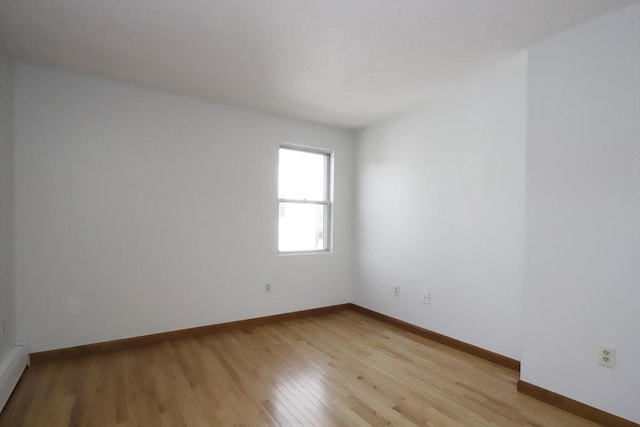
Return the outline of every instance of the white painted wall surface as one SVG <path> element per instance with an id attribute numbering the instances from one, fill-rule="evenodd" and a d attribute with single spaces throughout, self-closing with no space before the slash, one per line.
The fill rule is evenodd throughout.
<path id="1" fill-rule="evenodd" d="M 523 325 L 522 379 L 528 382 L 636 422 L 640 422 L 640 4 L 636 4 L 553 37 L 532 47 L 529 53 L 527 184 L 527 236 Z M 617 370 L 597 366 L 599 344 L 617 346 Z"/>
<path id="2" fill-rule="evenodd" d="M 357 252 L 358 268 L 354 290 L 355 303 L 385 314 L 519 360 L 520 344 L 520 302 L 523 274 L 525 177 L 526 54 L 522 53 L 501 63 L 437 104 L 376 125 L 358 133 L 357 164 Z M 421 291 L 425 289 L 431 291 L 431 304 L 422 304 Z M 393 283 L 401 284 L 401 296 L 393 297 Z"/>
<path id="3" fill-rule="evenodd" d="M 12 96 L 13 92 L 12 64 L 0 43 L 0 361 L 15 343 L 15 298 L 14 253 L 14 221 L 13 186 L 13 104 Z"/>
<path id="4" fill-rule="evenodd" d="M 349 302 L 351 298 L 352 133 L 293 120 L 24 63 L 15 64 L 15 168 L 17 333 L 32 352 Z M 278 145 L 283 142 L 335 150 L 335 200 L 334 253 L 323 255 L 277 256 L 277 173 Z M 68 316 L 66 301 L 79 300 L 78 315 Z M 272 294 L 262 292 L 265 281 L 273 283 Z"/>

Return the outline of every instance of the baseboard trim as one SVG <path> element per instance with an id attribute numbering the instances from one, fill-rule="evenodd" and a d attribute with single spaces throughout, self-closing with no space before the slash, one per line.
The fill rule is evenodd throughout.
<path id="1" fill-rule="evenodd" d="M 45 362 L 85 356 L 163 342 L 208 334 L 236 328 L 244 328 L 330 313 L 350 309 L 415 334 L 515 371 L 520 372 L 520 362 L 516 360 L 414 325 L 374 311 L 352 303 L 342 304 L 268 316 L 197 327 L 109 341 L 89 344 L 78 346 L 31 353 L 31 362 L 36 364 Z"/>
<path id="2" fill-rule="evenodd" d="M 634 422 L 609 413 L 553 392 L 532 384 L 519 380 L 517 384 L 517 391 L 550 405 L 574 414 L 591 421 L 610 427 L 640 427 L 640 424 Z"/>
<path id="3" fill-rule="evenodd" d="M 512 370 L 518 372 L 520 371 L 520 363 L 519 361 L 464 342 L 429 330 L 377 312 L 361 306 L 352 303 L 350 306 L 354 310 L 377 319 L 404 330 L 472 355 Z"/>
<path id="4" fill-rule="evenodd" d="M 350 309 L 351 305 L 347 303 L 292 312 L 249 319 L 165 332 L 104 342 L 95 343 L 72 347 L 39 352 L 31 353 L 31 363 L 39 363 L 85 356 L 93 354 L 108 352 L 168 341 L 192 337 L 238 328 L 244 328 L 325 314 Z"/>

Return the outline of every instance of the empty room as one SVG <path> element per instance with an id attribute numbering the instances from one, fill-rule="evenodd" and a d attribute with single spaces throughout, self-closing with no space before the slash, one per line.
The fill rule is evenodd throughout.
<path id="1" fill-rule="evenodd" d="M 421 426 L 640 427 L 640 0 L 0 0 L 0 426 Z"/>

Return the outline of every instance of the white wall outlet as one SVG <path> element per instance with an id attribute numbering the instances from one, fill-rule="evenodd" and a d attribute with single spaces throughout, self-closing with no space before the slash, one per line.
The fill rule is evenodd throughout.
<path id="1" fill-rule="evenodd" d="M 269 293 L 271 293 L 272 289 L 272 285 L 269 283 L 265 283 L 264 286 L 264 292 L 268 294 Z"/>
<path id="2" fill-rule="evenodd" d="M 616 368 L 616 348 L 611 346 L 607 346 L 601 345 L 599 348 L 599 365 L 611 368 Z"/>
<path id="3" fill-rule="evenodd" d="M 425 304 L 430 304 L 430 291 L 426 290 L 423 290 L 422 293 L 422 303 Z"/>
<path id="4" fill-rule="evenodd" d="M 394 286 L 394 296 L 400 296 L 400 286 L 401 285 L 397 284 L 392 285 Z"/>
<path id="5" fill-rule="evenodd" d="M 67 316 L 75 316 L 79 315 L 79 310 L 80 302 L 77 300 L 68 300 L 66 303 L 66 312 Z"/>

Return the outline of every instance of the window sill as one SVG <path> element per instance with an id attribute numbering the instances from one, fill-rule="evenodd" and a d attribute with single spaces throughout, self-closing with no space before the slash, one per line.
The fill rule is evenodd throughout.
<path id="1" fill-rule="evenodd" d="M 321 255 L 330 254 L 333 252 L 330 250 L 315 250 L 311 251 L 296 251 L 278 252 L 278 256 L 287 256 L 306 255 Z"/>

